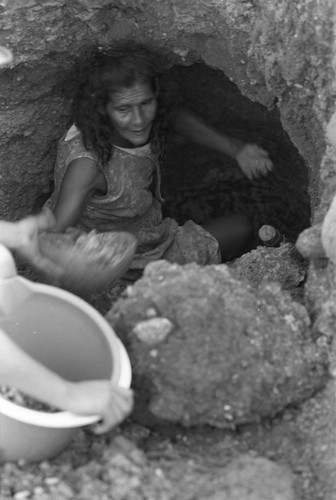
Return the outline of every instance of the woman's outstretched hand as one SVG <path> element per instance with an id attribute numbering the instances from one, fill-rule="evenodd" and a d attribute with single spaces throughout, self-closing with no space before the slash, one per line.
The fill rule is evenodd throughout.
<path id="1" fill-rule="evenodd" d="M 267 152 L 264 149 L 257 145 L 248 143 L 241 148 L 236 155 L 236 160 L 239 166 L 242 171 L 250 180 L 261 175 L 265 175 L 272 170 L 273 164 L 269 157 Z"/>

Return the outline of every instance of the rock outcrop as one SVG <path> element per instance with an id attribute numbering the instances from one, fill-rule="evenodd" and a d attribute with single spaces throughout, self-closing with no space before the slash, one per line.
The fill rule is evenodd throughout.
<path id="1" fill-rule="evenodd" d="M 181 423 L 187 426 L 206 424 L 218 427 L 231 427 L 240 424 L 259 421 L 262 417 L 270 417 L 292 404 L 296 405 L 324 386 L 328 378 L 326 369 L 328 361 L 325 347 L 314 342 L 309 334 L 310 320 L 305 308 L 294 300 L 275 283 L 265 283 L 256 289 L 234 277 L 226 265 L 200 267 L 195 264 L 182 266 L 160 261 L 148 265 L 142 278 L 114 306 L 107 317 L 118 334 L 128 347 L 134 372 L 136 389 L 149 403 L 150 411 L 159 419 Z M 153 329 L 154 318 L 157 324 L 157 330 Z"/>

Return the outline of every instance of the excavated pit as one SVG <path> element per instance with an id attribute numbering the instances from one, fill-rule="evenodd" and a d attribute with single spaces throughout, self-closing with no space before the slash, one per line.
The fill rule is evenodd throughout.
<path id="1" fill-rule="evenodd" d="M 282 127 L 277 108 L 269 110 L 259 103 L 253 102 L 242 95 L 237 87 L 222 71 L 214 69 L 201 62 L 190 66 L 175 65 L 165 74 L 164 79 L 173 97 L 173 101 L 198 113 L 227 135 L 238 138 L 246 142 L 255 142 L 267 150 L 274 165 L 273 171 L 266 176 L 257 178 L 251 181 L 242 174 L 236 162 L 228 157 L 220 155 L 177 136 L 172 137 L 163 169 L 163 192 L 166 200 L 165 213 L 176 219 L 181 224 L 190 218 L 201 224 L 210 219 L 233 213 L 243 213 L 251 218 L 256 232 L 261 225 L 268 224 L 275 226 L 289 241 L 294 242 L 301 231 L 310 225 L 311 212 L 308 191 L 308 171 L 304 161 Z M 256 237 L 255 244 L 259 243 Z"/>

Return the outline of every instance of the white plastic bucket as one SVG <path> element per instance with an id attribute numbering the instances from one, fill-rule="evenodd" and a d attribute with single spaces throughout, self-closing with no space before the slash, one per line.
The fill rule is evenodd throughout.
<path id="1" fill-rule="evenodd" d="M 33 283 L 19 276 L 0 280 L 0 295 L 3 299 L 0 305 L 0 327 L 9 333 L 14 341 L 28 353 L 63 377 L 74 381 L 106 378 L 128 389 L 131 383 L 131 365 L 125 349 L 106 320 L 90 305 L 75 295 L 52 286 Z M 89 416 L 80 416 L 64 411 L 49 413 L 32 410 L 18 405 L 0 396 L 0 462 L 23 460 L 38 461 L 48 459 L 58 454 L 68 445 L 79 427 L 85 426 L 96 422 L 101 418 L 97 415 Z M 11 304 L 19 289 L 20 298 L 18 305 L 7 307 L 6 301 Z"/>

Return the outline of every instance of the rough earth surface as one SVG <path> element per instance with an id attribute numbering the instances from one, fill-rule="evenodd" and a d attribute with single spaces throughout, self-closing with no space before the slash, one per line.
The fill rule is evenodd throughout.
<path id="1" fill-rule="evenodd" d="M 172 500 L 176 498 L 190 499 L 261 500 L 287 500 L 292 498 L 296 500 L 334 500 L 336 488 L 334 474 L 336 439 L 335 432 L 336 357 L 334 347 L 330 353 L 329 377 L 324 388 L 299 405 L 289 406 L 272 419 L 263 419 L 257 423 L 242 425 L 235 428 L 219 429 L 209 425 L 187 427 L 171 423 L 167 424 L 155 418 L 150 417 L 141 395 L 137 398 L 136 411 L 119 429 L 103 437 L 95 437 L 88 431 L 79 431 L 68 449 L 52 460 L 36 464 L 14 463 L 3 465 L 1 472 L 1 495 L 5 498 L 44 500 L 89 499 L 147 499 Z M 88 298 L 103 314 L 110 303 L 118 299 L 124 288 L 119 282 L 101 294 Z M 322 342 L 321 351 L 325 351 L 326 345 Z M 279 283 L 275 288 L 281 293 Z M 270 475 L 275 480 L 268 481 Z"/>
<path id="2" fill-rule="evenodd" d="M 69 122 L 70 99 L 73 82 L 73 65 L 85 48 L 95 45 L 103 46 L 121 38 L 134 38 L 160 48 L 166 56 L 168 70 L 178 78 L 181 93 L 191 106 L 197 104 L 207 117 L 242 137 L 264 142 L 275 163 L 275 176 L 248 184 L 228 164 L 230 175 L 222 177 L 223 160 L 196 153 L 175 141 L 166 161 L 174 173 L 172 180 L 166 177 L 167 187 L 175 186 L 180 200 L 177 208 L 174 197 L 167 195 L 167 211 L 182 219 L 190 216 L 201 222 L 205 216 L 238 208 L 249 211 L 256 222 L 269 223 L 269 218 L 276 213 L 275 221 L 293 242 L 300 231 L 308 229 L 297 246 L 308 268 L 304 283 L 300 283 L 300 306 L 305 305 L 311 326 L 308 336 L 329 350 L 329 379 L 325 387 L 294 408 L 290 407 L 274 418 L 232 429 L 219 429 L 209 426 L 185 428 L 175 424 L 164 425 L 150 420 L 142 424 L 131 418 L 115 433 L 99 438 L 81 430 L 67 450 L 53 460 L 36 464 L 5 464 L 1 471 L 1 494 L 4 498 L 63 499 L 162 499 L 289 500 L 334 500 L 336 496 L 335 464 L 336 460 L 336 415 L 335 394 L 336 352 L 333 340 L 335 319 L 335 264 L 327 258 L 319 236 L 322 222 L 336 191 L 335 158 L 335 130 L 327 124 L 335 110 L 335 4 L 333 0 L 278 0 L 237 1 L 233 0 L 169 0 L 126 1 L 122 0 L 13 0 L 0 1 L 0 44 L 14 50 L 13 64 L 0 72 L 0 160 L 1 164 L 0 217 L 12 220 L 40 208 L 50 192 L 56 144 Z M 87 299 L 105 314 L 125 286 L 118 284 L 106 293 Z M 195 168 L 196 189 L 186 177 L 180 178 L 180 160 L 187 165 L 190 157 Z M 189 80 L 199 81 L 198 95 L 191 95 Z M 217 110 L 216 98 L 224 99 L 221 87 L 230 98 Z M 302 269 L 291 261 L 290 268 L 299 280 Z M 242 203 L 234 194 L 238 189 L 244 194 Z M 214 93 L 210 94 L 207 82 L 210 78 Z M 273 262 L 268 251 L 265 255 L 267 262 Z M 255 262 L 255 254 L 245 259 Z M 276 479 L 269 485 L 269 475 Z M 202 72 L 195 75 L 201 63 Z"/>
<path id="3" fill-rule="evenodd" d="M 287 290 L 296 297 L 302 296 L 303 288 L 302 286 L 307 274 L 307 262 L 294 246 L 289 243 L 284 243 L 277 247 L 264 247 L 260 246 L 231 263 L 228 264 L 230 268 L 238 278 L 243 279 L 255 287 L 263 283 L 271 281 L 279 283 L 282 289 Z"/>
<path id="4" fill-rule="evenodd" d="M 69 448 L 54 459 L 35 464 L 9 463 L 2 466 L 1 496 L 5 498 L 43 500 L 122 500 L 172 500 L 179 498 L 194 500 L 207 498 L 224 500 L 331 500 L 335 499 L 334 456 L 336 441 L 334 430 L 335 422 L 335 381 L 331 380 L 325 389 L 298 408 L 286 410 L 280 417 L 251 426 L 245 426 L 236 431 L 201 428 L 186 429 L 178 426 L 158 427 L 144 426 L 130 420 L 124 423 L 119 430 L 102 437 L 94 437 L 88 432 L 79 431 Z M 269 473 L 274 480 L 269 482 Z"/>

